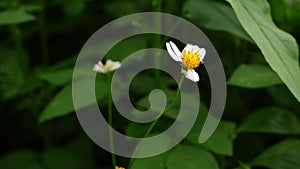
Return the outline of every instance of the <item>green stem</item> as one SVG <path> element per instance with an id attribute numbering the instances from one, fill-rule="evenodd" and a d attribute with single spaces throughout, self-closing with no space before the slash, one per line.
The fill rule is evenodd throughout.
<path id="1" fill-rule="evenodd" d="M 19 29 L 18 25 L 14 24 L 10 26 L 11 35 L 12 35 L 14 42 L 14 44 L 16 48 L 16 50 L 18 53 L 20 61 L 23 70 L 27 70 L 26 69 L 28 65 L 28 59 L 25 53 L 25 51 L 23 45 L 21 34 L 21 30 Z"/>
<path id="2" fill-rule="evenodd" d="M 112 129 L 113 125 L 112 114 L 112 104 L 111 87 L 111 76 L 109 72 L 107 75 L 106 73 L 107 80 L 108 96 L 108 118 L 109 124 L 111 127 L 109 131 L 109 138 L 111 154 L 112 164 L 114 168 L 116 165 L 116 160 L 114 152 L 114 143 Z"/>
<path id="3" fill-rule="evenodd" d="M 179 83 L 175 96 L 175 98 L 173 100 L 158 116 L 151 124 L 144 135 L 144 137 L 142 138 L 144 138 L 148 137 L 151 132 L 156 124 L 157 124 L 158 121 L 163 114 L 169 110 L 176 104 L 180 91 L 181 88 L 184 80 L 185 78 L 185 77 L 183 74 L 182 76 Z M 133 163 L 135 159 L 133 158 L 131 158 L 129 164 L 128 169 L 130 169 L 131 168 Z M 139 149 L 139 144 L 134 152 L 134 155 Z"/>

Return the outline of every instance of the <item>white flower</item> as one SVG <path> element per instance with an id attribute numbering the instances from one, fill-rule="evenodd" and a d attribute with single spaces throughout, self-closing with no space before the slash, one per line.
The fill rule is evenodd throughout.
<path id="1" fill-rule="evenodd" d="M 186 77 L 187 78 L 195 82 L 199 81 L 199 76 L 197 72 L 195 72 L 194 68 L 196 68 L 202 63 L 206 53 L 206 51 L 204 48 L 200 48 L 196 45 L 187 44 L 184 49 L 180 52 L 176 45 L 171 41 L 169 42 L 167 42 L 166 45 L 167 50 L 170 55 L 175 61 L 182 62 L 182 68 L 181 73 L 183 73 Z"/>
<path id="2" fill-rule="evenodd" d="M 96 63 L 93 68 L 94 71 L 96 72 L 105 74 L 106 73 L 117 69 L 121 67 L 121 63 L 117 61 L 115 62 L 109 59 L 107 60 L 105 65 L 101 62 L 103 61 L 99 61 L 97 65 Z"/>

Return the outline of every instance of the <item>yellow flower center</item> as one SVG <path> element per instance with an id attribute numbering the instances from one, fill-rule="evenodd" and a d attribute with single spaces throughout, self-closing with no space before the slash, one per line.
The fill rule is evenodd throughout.
<path id="1" fill-rule="evenodd" d="M 115 169 L 124 169 L 126 168 L 115 166 Z"/>
<path id="2" fill-rule="evenodd" d="M 198 54 L 191 52 L 193 51 L 186 52 L 184 49 L 182 52 L 182 61 L 183 65 L 187 67 L 189 69 L 193 69 L 199 66 L 201 62 L 199 58 Z"/>

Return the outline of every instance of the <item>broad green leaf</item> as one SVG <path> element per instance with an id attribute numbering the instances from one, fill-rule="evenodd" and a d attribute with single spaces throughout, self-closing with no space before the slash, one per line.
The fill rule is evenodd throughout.
<path id="1" fill-rule="evenodd" d="M 140 168 L 147 169 L 165 169 L 165 163 L 166 157 L 168 153 L 164 153 L 159 155 L 147 158 L 141 158 L 135 159 L 133 164 L 131 168 L 132 169 L 142 169 Z"/>
<path id="2" fill-rule="evenodd" d="M 126 131 L 126 135 L 132 137 L 138 137 L 142 138 L 145 134 L 148 128 L 149 128 L 149 124 L 133 123 L 131 123 L 127 126 Z"/>
<path id="3" fill-rule="evenodd" d="M 43 122 L 50 119 L 66 115 L 74 111 L 74 109 L 72 99 L 72 85 L 69 85 L 65 87 L 56 95 L 55 96 L 46 107 L 41 114 L 39 118 L 39 122 Z"/>
<path id="4" fill-rule="evenodd" d="M 235 124 L 231 122 L 225 122 L 221 121 L 219 124 L 219 125 L 215 131 L 209 139 L 205 142 L 200 145 L 209 150 L 218 154 L 225 155 L 229 155 L 229 156 L 233 155 L 233 143 L 235 136 Z"/>
<path id="5" fill-rule="evenodd" d="M 248 65 L 242 64 L 235 70 L 228 81 L 228 84 L 241 87 L 250 88 L 259 88 L 268 87 L 273 85 L 282 84 L 281 80 L 275 72 L 271 69 L 269 67 L 257 64 L 252 64 Z"/>
<path id="6" fill-rule="evenodd" d="M 186 15 L 186 17 L 190 19 L 195 23 L 208 29 L 210 29 L 220 31 L 225 31 L 251 42 L 253 42 L 253 41 L 245 31 L 242 27 L 238 20 L 233 11 L 229 6 L 224 3 L 219 2 L 215 1 L 201 0 L 188 0 L 183 9 Z"/>
<path id="7" fill-rule="evenodd" d="M 0 14 L 0 25 L 18 24 L 28 22 L 35 20 L 35 16 L 25 12 L 25 11 L 21 9 L 18 9 L 14 10 L 9 10 L 1 11 Z"/>
<path id="8" fill-rule="evenodd" d="M 177 145 L 175 148 L 170 151 L 166 161 L 167 168 L 174 169 L 218 169 L 219 167 L 215 159 L 212 154 L 209 153 L 209 152 L 198 147 L 185 145 Z"/>
<path id="9" fill-rule="evenodd" d="M 66 83 L 71 81 L 72 80 L 73 70 L 74 69 L 63 69 L 65 70 L 61 70 L 53 72 L 43 73 L 39 75 L 39 77 L 45 80 L 54 85 L 61 85 L 66 84 Z"/>
<path id="10" fill-rule="evenodd" d="M 232 6 L 238 18 L 242 25 L 258 46 L 262 52 L 266 60 L 270 65 L 273 70 L 278 74 L 281 79 L 287 86 L 297 99 L 300 102 L 300 86 L 299 84 L 300 80 L 299 53 L 297 43 L 293 37 L 289 34 L 281 30 L 276 26 L 272 20 L 270 13 L 270 8 L 268 2 L 265 0 L 228 0 Z"/>
<path id="11" fill-rule="evenodd" d="M 193 127 L 187 136 L 186 139 L 192 143 L 198 146 L 202 147 L 218 154 L 227 155 L 232 155 L 233 153 L 233 141 L 235 137 L 235 124 L 231 122 L 227 122 L 221 121 L 219 125 L 212 136 L 205 142 L 201 144 L 199 144 L 198 139 L 199 139 L 199 135 L 201 131 L 207 116 L 208 110 L 205 105 L 201 102 L 199 113 L 196 121 Z"/>
<path id="12" fill-rule="evenodd" d="M 249 115 L 242 124 L 238 127 L 238 132 L 265 132 L 281 134 L 300 134 L 300 123 L 296 115 L 289 111 L 284 109 L 273 107 L 267 107 L 269 108 L 265 108 L 259 109 Z"/>
<path id="13" fill-rule="evenodd" d="M 74 110 L 72 95 L 72 84 L 70 84 L 63 88 L 50 102 L 43 111 L 39 118 L 39 122 L 43 122 L 54 118 L 63 116 L 72 113 Z M 105 82 L 99 82 L 99 78 L 97 81 L 96 79 L 96 94 L 97 99 L 99 99 L 103 97 L 107 94 L 107 90 Z M 77 106 L 80 107 L 85 107 L 91 104 L 93 104 L 84 91 L 83 89 L 82 91 L 78 91 L 78 93 L 82 92 L 81 93 L 80 95 L 82 100 L 80 102 L 81 104 Z M 81 79 L 77 79 L 79 80 L 72 83 L 80 83 L 78 84 L 84 88 L 88 87 L 91 85 L 95 85 L 95 84 L 87 84 L 85 79 Z"/>
<path id="14" fill-rule="evenodd" d="M 219 124 L 219 125 L 211 137 L 205 142 L 201 144 L 199 144 L 198 140 L 199 136 L 199 132 L 194 132 L 197 130 L 192 130 L 186 139 L 197 145 L 209 150 L 218 154 L 225 155 L 232 155 L 233 153 L 233 141 L 235 137 L 235 124 L 231 122 L 227 122 L 221 121 Z"/>
<path id="15" fill-rule="evenodd" d="M 300 105 L 299 103 L 289 90 L 288 90 L 286 86 L 280 85 L 282 86 L 275 86 L 267 88 L 267 91 L 270 96 L 275 103 L 279 106 L 284 107 L 289 107 L 294 109 L 292 110 L 300 110 Z M 296 111 L 295 113 L 297 113 Z"/>
<path id="16" fill-rule="evenodd" d="M 23 169 L 42 169 L 38 161 L 38 157 L 36 153 L 32 151 L 28 150 L 19 150 L 8 153 L 0 158 L 0 168 L 3 169 L 18 169 L 22 168 Z"/>
<path id="17" fill-rule="evenodd" d="M 261 166 L 266 167 L 272 169 L 295 169 L 300 168 L 300 159 L 299 161 L 300 153 L 300 140 L 298 139 L 289 139 L 274 145 L 269 148 L 256 158 L 249 164 L 251 164 L 255 166 Z"/>
<path id="18" fill-rule="evenodd" d="M 21 9 L 25 10 L 23 11 L 32 12 L 41 12 L 43 10 L 43 6 L 40 4 L 22 4 Z"/>

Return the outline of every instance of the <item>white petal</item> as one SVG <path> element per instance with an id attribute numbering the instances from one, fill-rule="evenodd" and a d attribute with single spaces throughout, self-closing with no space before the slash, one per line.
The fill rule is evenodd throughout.
<path id="1" fill-rule="evenodd" d="M 105 65 L 111 66 L 114 62 L 110 59 L 107 60 Z"/>
<path id="2" fill-rule="evenodd" d="M 193 45 L 192 47 L 192 51 L 195 53 L 197 53 L 200 49 L 197 45 Z"/>
<path id="3" fill-rule="evenodd" d="M 106 68 L 107 67 L 99 67 L 98 73 L 99 72 L 104 74 L 108 72 Z"/>
<path id="4" fill-rule="evenodd" d="M 103 66 L 103 65 L 102 61 L 99 61 L 98 64 L 99 66 Z"/>
<path id="5" fill-rule="evenodd" d="M 192 51 L 193 47 L 193 45 L 189 44 L 187 44 L 184 49 L 187 53 L 188 52 Z"/>
<path id="6" fill-rule="evenodd" d="M 186 78 L 187 78 L 195 82 L 198 82 L 200 79 L 198 74 L 197 71 L 196 73 L 194 69 L 188 69 L 186 74 Z"/>
<path id="7" fill-rule="evenodd" d="M 182 54 L 175 44 L 171 41 L 170 42 L 171 47 L 176 55 L 180 58 L 182 57 Z"/>
<path id="8" fill-rule="evenodd" d="M 171 57 L 176 61 L 181 61 L 181 57 L 180 59 L 174 52 L 171 47 L 169 43 L 167 41 L 166 46 L 167 50 Z"/>
<path id="9" fill-rule="evenodd" d="M 121 63 L 117 61 L 115 63 L 114 61 L 111 65 L 111 71 L 114 70 L 115 70 L 121 67 Z"/>
<path id="10" fill-rule="evenodd" d="M 100 68 L 98 64 L 95 64 L 93 68 L 93 71 L 98 72 L 99 72 L 99 68 Z"/>
<path id="11" fill-rule="evenodd" d="M 206 54 L 206 52 L 205 48 L 201 48 L 199 52 L 200 56 L 200 59 L 202 62 Z"/>

